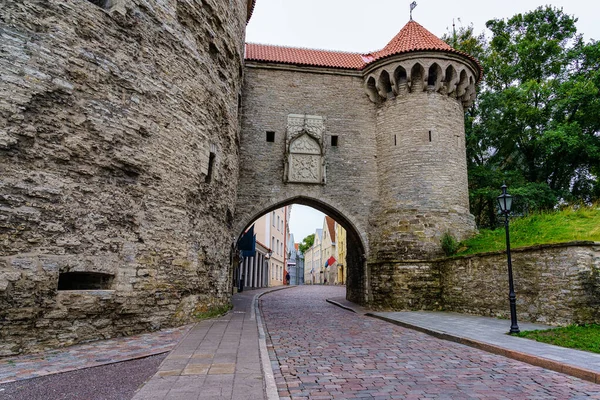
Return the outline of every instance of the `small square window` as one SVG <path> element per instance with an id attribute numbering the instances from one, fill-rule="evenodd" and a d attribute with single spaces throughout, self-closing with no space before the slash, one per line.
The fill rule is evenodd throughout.
<path id="1" fill-rule="evenodd" d="M 267 131 L 266 134 L 266 141 L 269 142 L 274 142 L 275 140 L 275 132 L 273 131 Z"/>
<path id="2" fill-rule="evenodd" d="M 331 146 L 334 147 L 338 146 L 338 136 L 336 135 L 332 135 L 331 138 Z"/>

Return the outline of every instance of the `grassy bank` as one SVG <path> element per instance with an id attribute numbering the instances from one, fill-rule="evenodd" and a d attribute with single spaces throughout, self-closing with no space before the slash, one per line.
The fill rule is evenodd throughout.
<path id="1" fill-rule="evenodd" d="M 558 328 L 549 330 L 531 331 L 522 332 L 517 335 L 523 337 L 546 343 L 553 344 L 558 346 L 582 350 L 596 353 L 600 353 L 600 325 L 594 324 L 577 326 L 575 325 L 562 328 Z"/>
<path id="2" fill-rule="evenodd" d="M 590 207 L 580 207 L 576 209 L 569 208 L 554 212 L 542 212 L 519 218 L 511 218 L 510 223 L 511 248 L 516 248 L 544 244 L 561 243 L 575 241 L 600 241 L 600 204 Z M 461 242 L 459 246 L 458 255 L 463 255 L 502 250 L 506 249 L 505 238 L 505 231 L 503 227 L 495 230 L 482 229 L 478 235 L 468 240 Z"/>

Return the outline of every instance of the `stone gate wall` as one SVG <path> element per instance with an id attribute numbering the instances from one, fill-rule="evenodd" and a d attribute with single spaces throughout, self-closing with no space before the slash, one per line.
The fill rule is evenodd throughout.
<path id="1" fill-rule="evenodd" d="M 244 34 L 248 7 L 247 0 L 217 1 L 113 0 L 105 10 L 86 0 L 28 0 L 3 2 L 0 17 L 0 241 L 0 356 L 150 330 L 188 322 L 195 311 L 230 301 L 230 253 L 238 168 L 238 101 L 241 91 Z M 58 275 L 69 272 L 105 273 L 111 283 L 102 290 L 57 291 Z"/>
<path id="2" fill-rule="evenodd" d="M 394 262 L 369 265 L 373 296 L 370 306 L 379 309 L 408 310 L 442 310 L 504 318 L 509 318 L 507 261 L 505 252 L 498 252 L 442 260 Z M 549 245 L 513 250 L 512 256 L 515 290 L 517 298 L 517 311 L 519 320 L 556 325 L 565 325 L 575 323 L 600 323 L 600 243 L 575 243 Z"/>

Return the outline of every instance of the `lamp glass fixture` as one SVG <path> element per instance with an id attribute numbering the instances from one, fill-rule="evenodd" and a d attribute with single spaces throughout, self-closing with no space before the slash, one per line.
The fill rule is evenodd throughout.
<path id="1" fill-rule="evenodd" d="M 502 187 L 502 194 L 497 197 L 498 202 L 500 209 L 502 213 L 509 213 L 511 209 L 512 205 L 512 197 L 511 195 L 507 193 L 507 186 L 504 184 Z"/>

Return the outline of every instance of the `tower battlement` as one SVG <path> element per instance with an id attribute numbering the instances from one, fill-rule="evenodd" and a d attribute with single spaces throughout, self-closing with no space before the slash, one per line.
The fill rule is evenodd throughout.
<path id="1" fill-rule="evenodd" d="M 478 72 L 475 65 L 469 60 L 454 54 L 449 54 L 429 51 L 425 52 L 403 54 L 397 55 L 378 63 L 371 65 L 365 72 L 364 79 L 366 92 L 372 102 L 379 103 L 403 95 L 420 91 L 435 92 L 457 99 L 465 109 L 471 106 L 476 96 L 476 83 L 478 79 Z"/>

